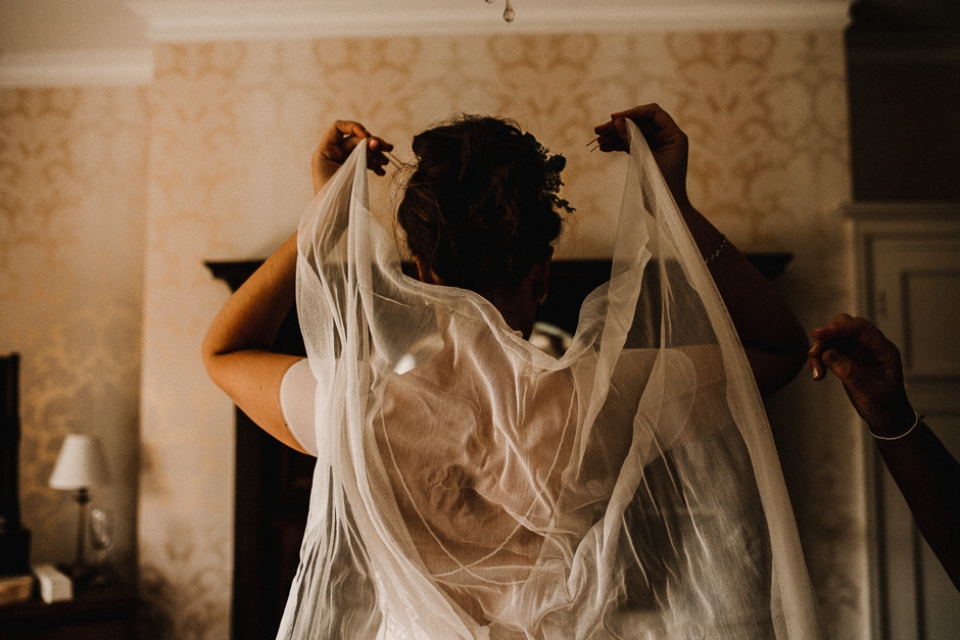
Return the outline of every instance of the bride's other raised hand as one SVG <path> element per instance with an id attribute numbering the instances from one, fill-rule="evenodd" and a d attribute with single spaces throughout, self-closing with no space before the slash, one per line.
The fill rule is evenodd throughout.
<path id="1" fill-rule="evenodd" d="M 656 104 L 647 104 L 611 114 L 611 120 L 594 128 L 600 149 L 606 152 L 629 150 L 626 120 L 632 120 L 636 124 L 652 151 L 661 172 L 721 294 L 742 343 L 761 394 L 768 397 L 795 377 L 806 358 L 807 343 L 805 331 L 793 311 L 773 285 L 689 202 L 686 186 L 689 142 L 687 137 L 669 114 Z"/>
<path id="2" fill-rule="evenodd" d="M 385 153 L 393 150 L 393 145 L 378 137 L 372 135 L 361 123 L 347 120 L 338 120 L 326 131 L 312 157 L 312 172 L 314 192 L 317 193 L 336 172 L 361 140 L 368 139 L 367 167 L 379 176 L 385 175 L 384 167 L 389 161 Z"/>
<path id="3" fill-rule="evenodd" d="M 630 119 L 637 125 L 651 149 L 659 167 L 678 205 L 682 207 L 688 204 L 686 181 L 689 143 L 686 134 L 680 129 L 671 116 L 658 105 L 652 103 L 617 112 L 611 114 L 611 120 L 595 127 L 599 147 L 603 152 L 622 151 L 629 151 L 628 137 L 626 130 L 626 119 Z"/>

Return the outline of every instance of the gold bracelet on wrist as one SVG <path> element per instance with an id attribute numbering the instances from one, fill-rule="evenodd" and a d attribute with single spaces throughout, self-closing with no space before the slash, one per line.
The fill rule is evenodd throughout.
<path id="1" fill-rule="evenodd" d="M 878 440 L 889 441 L 897 440 L 905 437 L 911 433 L 923 419 L 925 417 L 914 410 L 915 416 L 915 420 L 911 427 L 903 433 L 899 435 L 890 437 L 877 435 L 868 425 L 867 428 L 871 436 Z"/>
<path id="2" fill-rule="evenodd" d="M 721 234 L 720 236 L 720 240 L 716 248 L 710 255 L 705 258 L 705 264 L 709 265 L 712 262 L 718 258 L 726 247 L 728 243 L 728 241 L 725 235 Z"/>

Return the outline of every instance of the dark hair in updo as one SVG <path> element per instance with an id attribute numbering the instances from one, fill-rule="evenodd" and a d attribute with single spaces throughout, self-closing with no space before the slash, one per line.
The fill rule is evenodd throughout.
<path id="1" fill-rule="evenodd" d="M 513 123 L 491 117 L 462 115 L 452 121 L 427 130 L 414 137 L 412 147 L 418 161 L 398 209 L 398 222 L 405 231 L 410 251 L 446 285 L 469 289 L 482 294 L 494 288 L 503 288 L 513 291 L 536 264 L 550 257 L 553 243 L 559 235 L 562 221 L 551 200 L 544 196 L 548 176 L 544 157 Z"/>

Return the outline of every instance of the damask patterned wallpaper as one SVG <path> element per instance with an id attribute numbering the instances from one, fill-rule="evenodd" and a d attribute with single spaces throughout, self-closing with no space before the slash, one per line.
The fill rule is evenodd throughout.
<path id="1" fill-rule="evenodd" d="M 71 494 L 46 487 L 64 436 L 70 431 L 97 435 L 105 445 L 111 484 L 91 490 L 92 506 L 107 510 L 114 518 L 115 547 L 109 555 L 132 578 L 135 543 L 141 319 L 146 195 L 147 93 L 141 89 L 48 89 L 0 91 L 0 354 L 18 350 L 21 355 L 22 470 L 21 483 L 23 518 L 33 534 L 32 555 L 36 562 L 72 562 L 76 547 L 77 508 Z"/>
<path id="2" fill-rule="evenodd" d="M 612 221 L 623 176 L 616 158 L 586 150 L 594 127 L 614 110 L 656 100 L 672 113 L 691 138 L 690 197 L 733 241 L 746 250 L 794 252 L 795 260 L 778 281 L 809 329 L 852 306 L 849 241 L 835 207 L 851 197 L 842 34 L 834 31 L 363 39 L 159 45 L 155 81 L 145 91 L 66 91 L 82 104 L 109 95 L 111 117 L 94 130 L 95 140 L 113 140 L 131 124 L 130 145 L 108 150 L 118 188 L 98 176 L 96 192 L 114 193 L 111 216 L 126 217 L 102 236 L 116 239 L 130 272 L 142 269 L 142 322 L 134 304 L 127 328 L 142 345 L 142 359 L 133 358 L 125 383 L 141 368 L 140 397 L 138 547 L 142 591 L 151 604 L 151 638 L 228 638 L 232 545 L 233 430 L 231 404 L 208 380 L 198 357 L 201 336 L 229 292 L 202 266 L 205 259 L 265 257 L 291 233 L 310 196 L 309 157 L 321 133 L 335 118 L 354 118 L 398 145 L 397 155 L 408 159 L 411 134 L 460 110 L 510 116 L 568 159 L 565 196 L 578 208 L 560 245 L 560 257 L 603 256 L 612 244 Z M 813 578 L 831 637 L 866 637 L 866 542 L 862 500 L 860 438 L 839 388 L 815 388 L 805 375 L 770 402 L 770 411 Z M 18 284 L 24 310 L 15 322 L 4 319 L 4 343 L 11 331 L 55 334 L 60 316 L 83 314 L 59 307 L 32 324 L 24 317 L 80 258 L 73 254 L 38 271 L 36 285 Z M 0 241 L 0 277 L 26 279 L 11 252 L 58 257 L 69 244 L 58 220 L 69 218 L 66 205 L 35 244 L 23 234 L 8 248 L 6 228 Z M 27 187 L 6 187 L 19 169 L 4 169 L 3 189 L 24 194 L 16 205 L 3 203 L 3 225 L 44 204 L 40 175 Z M 27 452 L 30 482 L 42 483 L 55 447 L 32 426 Z M 89 174 L 50 169 L 45 180 L 60 188 L 89 185 Z M 26 112 L 38 146 L 58 138 L 39 110 Z M 397 186 L 389 178 L 376 181 L 380 210 L 386 211 Z M 5 105 L 27 104 L 51 93 L 4 92 Z M 0 152 L 4 165 L 19 165 L 26 153 L 6 145 Z M 116 417 L 112 427 L 134 443 L 137 428 Z M 49 402 L 47 413 L 62 424 L 73 409 Z M 76 284 L 86 297 L 99 295 L 98 280 L 84 279 Z M 53 528 L 52 509 L 34 515 L 35 529 Z M 107 385 L 88 367 L 84 384 L 99 388 Z M 75 105 L 53 120 L 84 119 Z M 94 208 L 84 210 L 82 223 L 106 215 Z M 140 299 L 139 278 L 125 300 Z M 111 314 L 129 308 L 113 296 Z M 123 235 L 138 224 L 143 240 Z M 126 161 L 133 147 L 141 164 Z M 80 136 L 63 123 L 66 137 Z M 111 275 L 128 270 L 111 264 Z"/>

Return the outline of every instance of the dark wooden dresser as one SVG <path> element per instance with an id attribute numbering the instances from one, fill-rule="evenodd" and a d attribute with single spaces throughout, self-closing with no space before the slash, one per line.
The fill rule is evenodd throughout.
<path id="1" fill-rule="evenodd" d="M 133 640 L 136 636 L 135 617 L 138 601 L 133 592 L 119 591 L 80 590 L 71 601 L 48 604 L 37 598 L 25 602 L 0 606 L 0 637 L 4 640 Z"/>

